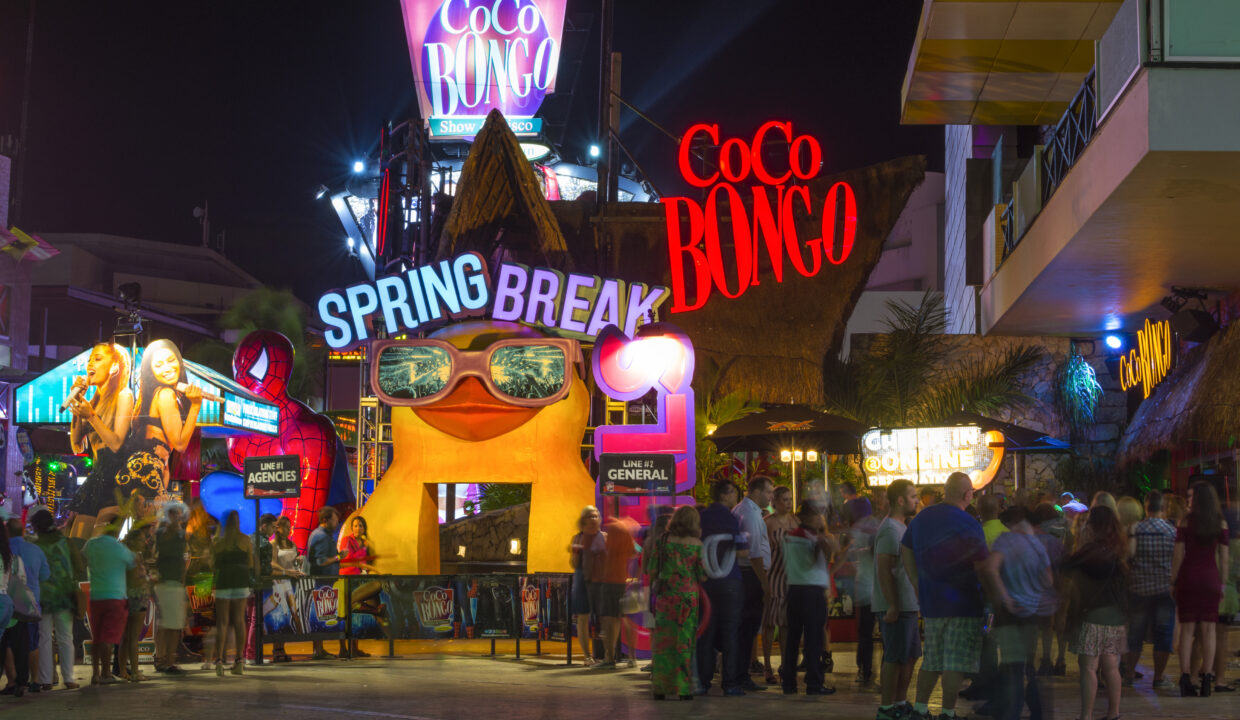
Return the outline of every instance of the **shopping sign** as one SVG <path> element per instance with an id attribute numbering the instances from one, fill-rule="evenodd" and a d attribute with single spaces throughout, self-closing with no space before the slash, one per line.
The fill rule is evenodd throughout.
<path id="1" fill-rule="evenodd" d="M 243 495 L 245 499 L 278 498 L 298 498 L 301 492 L 301 464 L 299 455 L 283 455 L 279 456 L 258 456 L 246 457 L 244 461 L 244 490 Z"/>
<path id="2" fill-rule="evenodd" d="M 550 329 L 562 336 L 591 341 L 607 326 L 616 325 L 631 335 L 645 318 L 654 314 L 668 296 L 667 288 L 579 274 L 566 274 L 547 268 L 532 268 L 516 263 L 501 263 L 493 281 L 481 254 L 470 252 L 429 265 L 411 268 L 404 273 L 326 293 L 318 300 L 319 317 L 328 328 L 324 336 L 331 349 L 343 349 L 371 338 L 369 317 L 381 314 L 389 332 L 419 331 L 455 318 L 487 316 L 494 320 L 516 322 Z"/>
<path id="3" fill-rule="evenodd" d="M 420 108 L 434 138 L 473 138 L 491 110 L 499 109 L 517 135 L 537 135 L 541 129 L 541 119 L 534 117 L 545 96 L 555 91 L 566 0 L 402 0 L 401 7 Z"/>
<path id="4" fill-rule="evenodd" d="M 715 290 L 729 298 L 738 298 L 759 282 L 760 257 L 765 254 L 776 282 L 783 282 L 785 259 L 799 275 L 814 278 L 826 264 L 841 265 L 850 256 L 857 229 L 857 205 L 853 188 L 843 181 L 833 184 L 822 199 L 814 198 L 804 183 L 818 175 L 823 158 L 820 143 L 809 135 L 795 135 L 791 122 L 771 121 L 760 126 L 749 141 L 743 138 L 721 139 L 718 124 L 698 124 L 689 128 L 680 141 L 678 160 L 681 174 L 692 187 L 707 189 L 704 203 L 690 197 L 665 197 L 660 200 L 665 207 L 673 303 L 670 310 L 673 314 L 702 308 Z M 717 167 L 695 168 L 694 145 L 700 138 L 719 148 Z M 820 217 L 820 235 L 803 239 L 798 236 L 797 216 L 813 216 L 816 209 Z M 765 142 L 783 140 L 787 145 L 787 158 L 769 166 L 761 151 Z M 752 209 L 747 209 L 739 187 L 745 185 Z M 724 239 L 720 224 L 729 226 L 730 238 Z M 728 214 L 727 222 L 721 223 L 720 213 Z"/>
<path id="5" fill-rule="evenodd" d="M 930 428 L 872 429 L 862 436 L 862 466 L 870 486 L 886 486 L 896 479 L 907 479 L 919 485 L 943 484 L 951 473 L 962 472 L 969 476 L 975 489 L 980 489 L 992 480 L 1002 461 L 1004 442 L 1002 433 L 968 425 Z"/>

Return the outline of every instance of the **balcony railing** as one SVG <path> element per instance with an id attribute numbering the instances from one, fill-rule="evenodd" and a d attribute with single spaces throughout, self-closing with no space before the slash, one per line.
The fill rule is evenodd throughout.
<path id="1" fill-rule="evenodd" d="M 1097 115 L 1095 85 L 1095 71 L 1091 70 L 1049 139 L 1042 156 L 1043 167 L 1042 202 L 1044 206 L 1079 159 L 1094 136 L 1097 126 Z"/>
<path id="2" fill-rule="evenodd" d="M 1047 140 L 1046 145 L 1033 161 L 1041 162 L 1040 185 L 1040 201 L 1037 205 L 1038 212 L 1048 202 L 1094 137 L 1097 127 L 1097 108 L 1095 82 L 1095 71 L 1091 70 Z M 1007 202 L 1002 215 L 1003 248 L 1003 260 L 1013 251 L 1029 228 L 1037 213 L 1031 215 L 1018 224 L 1014 197 Z"/>

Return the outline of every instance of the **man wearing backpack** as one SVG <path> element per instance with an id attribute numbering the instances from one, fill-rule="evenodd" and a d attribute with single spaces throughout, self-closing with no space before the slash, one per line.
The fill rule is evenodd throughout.
<path id="1" fill-rule="evenodd" d="M 78 578 L 85 574 L 85 562 L 79 551 L 56 527 L 51 512 L 44 508 L 36 510 L 30 517 L 30 523 L 36 534 L 35 544 L 42 550 L 47 559 L 50 575 L 41 585 L 42 618 L 39 624 L 38 662 L 36 679 L 41 691 L 50 691 L 53 687 L 53 638 L 60 663 L 60 675 L 66 689 L 78 689 L 74 674 L 73 621 L 78 610 L 77 599 Z"/>

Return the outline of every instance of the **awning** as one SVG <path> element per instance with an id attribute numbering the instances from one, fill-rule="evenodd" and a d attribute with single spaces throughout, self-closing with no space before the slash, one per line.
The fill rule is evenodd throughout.
<path id="1" fill-rule="evenodd" d="M 200 364 L 184 360 L 188 381 L 208 393 L 222 398 L 223 402 L 203 399 L 196 422 L 204 437 L 223 437 L 253 433 L 276 436 L 278 429 L 279 407 L 249 392 L 233 380 Z M 87 349 L 65 362 L 17 388 L 14 393 L 14 422 L 21 424 L 69 424 L 71 413 L 59 410 L 75 378 L 84 374 L 91 350 Z M 140 348 L 133 365 L 138 368 L 142 352 Z M 136 386 L 136 372 L 133 381 Z"/>

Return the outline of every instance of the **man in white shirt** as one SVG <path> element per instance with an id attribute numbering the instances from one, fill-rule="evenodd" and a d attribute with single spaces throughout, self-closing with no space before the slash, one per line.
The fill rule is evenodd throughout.
<path id="1" fill-rule="evenodd" d="M 742 574 L 743 596 L 738 653 L 743 662 L 752 656 L 755 639 L 761 627 L 764 603 L 769 590 L 767 572 L 771 557 L 769 541 L 763 516 L 763 509 L 770 505 L 773 497 L 774 485 L 770 477 L 758 475 L 750 479 L 746 497 L 731 511 L 740 524 L 741 533 L 748 537 L 748 556 L 736 558 Z M 743 687 L 750 691 L 766 689 L 749 680 Z"/>
<path id="2" fill-rule="evenodd" d="M 881 703 L 875 720 L 896 720 L 910 715 L 912 710 L 906 698 L 914 666 L 921 653 L 918 619 L 918 600 L 900 557 L 900 549 L 907 522 L 918 510 L 919 500 L 916 486 L 908 480 L 898 478 L 886 489 L 891 512 L 879 526 L 874 547 L 876 565 L 872 597 L 872 612 L 878 617 L 884 650 L 880 673 Z"/>

